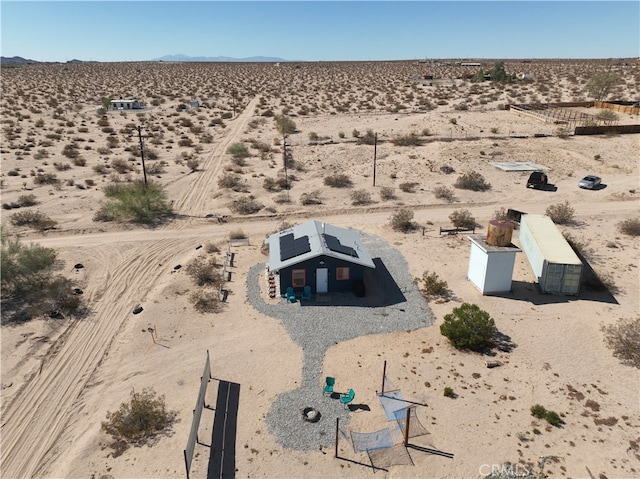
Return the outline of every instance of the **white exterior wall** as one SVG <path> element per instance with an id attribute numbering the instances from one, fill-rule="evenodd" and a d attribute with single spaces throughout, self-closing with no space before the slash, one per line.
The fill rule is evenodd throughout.
<path id="1" fill-rule="evenodd" d="M 521 250 L 513 248 L 495 251 L 487 251 L 472 239 L 467 278 L 484 294 L 486 294 L 511 291 L 513 273 L 515 262 L 516 253 Z"/>

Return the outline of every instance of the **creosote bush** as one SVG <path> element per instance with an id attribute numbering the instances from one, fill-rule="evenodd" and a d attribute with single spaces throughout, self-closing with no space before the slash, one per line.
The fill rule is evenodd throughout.
<path id="1" fill-rule="evenodd" d="M 221 281 L 221 274 L 218 269 L 217 261 L 214 257 L 206 258 L 201 257 L 195 259 L 186 266 L 185 270 L 187 274 L 192 278 L 196 285 L 200 286 L 209 285 L 218 286 Z"/>
<path id="2" fill-rule="evenodd" d="M 491 186 L 479 172 L 474 171 L 470 171 L 465 173 L 458 177 L 454 185 L 456 188 L 469 190 L 476 191 L 485 191 L 490 190 Z"/>
<path id="3" fill-rule="evenodd" d="M 102 430 L 113 437 L 114 441 L 113 447 L 121 454 L 130 444 L 140 445 L 144 444 L 171 426 L 175 419 L 177 412 L 167 411 L 164 396 L 158 396 L 152 388 L 146 388 L 138 392 L 132 389 L 129 401 L 122 403 L 116 412 L 107 412 L 106 420 L 102 422 Z"/>
<path id="4" fill-rule="evenodd" d="M 438 296 L 443 297 L 447 296 L 449 292 L 448 287 L 448 283 L 444 280 L 440 279 L 437 273 L 425 271 L 422 278 L 423 285 L 422 292 L 426 298 L 430 298 Z"/>
<path id="5" fill-rule="evenodd" d="M 217 291 L 206 289 L 199 289 L 192 292 L 190 296 L 190 300 L 195 310 L 200 313 L 215 313 L 220 311 L 220 300 L 219 302 Z"/>
<path id="6" fill-rule="evenodd" d="M 235 213 L 243 215 L 247 215 L 256 213 L 264 207 L 253 198 L 248 197 L 244 197 L 237 200 L 233 201 L 229 208 Z"/>
<path id="7" fill-rule="evenodd" d="M 400 190 L 407 193 L 411 193 L 415 191 L 415 189 L 418 185 L 418 183 L 416 182 L 404 182 L 398 185 Z"/>
<path id="8" fill-rule="evenodd" d="M 638 368 L 640 368 L 640 316 L 633 319 L 620 319 L 616 323 L 602 327 L 601 329 L 604 335 L 604 340 L 608 348 L 613 351 L 613 355 L 619 359 L 625 364 Z"/>
<path id="9" fill-rule="evenodd" d="M 168 218 L 173 211 L 162 186 L 151 181 L 146 185 L 141 180 L 130 184 L 112 184 L 105 187 L 104 192 L 107 198 L 101 205 L 94 217 L 94 221 L 128 221 L 136 223 L 153 224 Z"/>
<path id="10" fill-rule="evenodd" d="M 314 190 L 314 191 L 302 193 L 300 197 L 300 201 L 302 205 L 313 205 L 322 204 L 321 193 L 319 190 Z"/>
<path id="11" fill-rule="evenodd" d="M 325 185 L 332 187 L 339 188 L 347 188 L 352 186 L 352 181 L 348 175 L 340 173 L 338 173 L 330 176 L 325 177 L 323 181 Z"/>
<path id="12" fill-rule="evenodd" d="M 454 193 L 451 189 L 444 186 L 439 186 L 434 189 L 434 196 L 439 199 L 443 199 L 449 202 L 453 201 L 454 197 Z"/>
<path id="13" fill-rule="evenodd" d="M 629 218 L 631 219 L 624 220 L 620 222 L 616 225 L 619 231 L 625 235 L 634 236 L 640 236 L 640 218 Z"/>
<path id="14" fill-rule="evenodd" d="M 546 211 L 546 215 L 556 224 L 566 224 L 573 223 L 575 214 L 575 210 L 571 206 L 567 199 L 562 203 L 554 204 L 547 207 Z"/>
<path id="15" fill-rule="evenodd" d="M 226 152 L 234 158 L 234 159 L 239 160 L 249 157 L 250 155 L 248 147 L 243 143 L 234 143 L 227 148 Z"/>
<path id="16" fill-rule="evenodd" d="M 352 192 L 351 197 L 352 205 L 365 205 L 371 203 L 371 196 L 369 192 L 365 189 L 360 189 Z"/>
<path id="17" fill-rule="evenodd" d="M 39 231 L 42 231 L 54 228 L 57 223 L 44 213 L 38 210 L 34 211 L 22 211 L 15 213 L 10 216 L 10 223 L 15 226 L 26 226 L 31 227 Z"/>
<path id="18" fill-rule="evenodd" d="M 460 210 L 456 210 L 449 215 L 450 222 L 457 228 L 464 229 L 472 229 L 476 226 L 476 221 L 471 212 L 465 209 Z"/>
<path id="19" fill-rule="evenodd" d="M 380 190 L 380 197 L 383 201 L 387 201 L 395 199 L 396 197 L 395 193 L 393 188 L 389 187 L 382 187 Z"/>
<path id="20" fill-rule="evenodd" d="M 414 216 L 414 211 L 404 208 L 392 214 L 390 218 L 390 225 L 394 231 L 408 232 L 414 229 L 416 226 L 413 220 Z"/>
<path id="21" fill-rule="evenodd" d="M 448 338 L 453 346 L 457 349 L 467 349 L 475 351 L 479 351 L 491 344 L 492 339 L 496 333 L 496 329 L 494 321 L 487 312 L 482 310 L 475 304 L 464 303 L 459 307 L 454 308 L 452 313 L 445 315 L 443 324 L 440 327 L 441 334 Z"/>

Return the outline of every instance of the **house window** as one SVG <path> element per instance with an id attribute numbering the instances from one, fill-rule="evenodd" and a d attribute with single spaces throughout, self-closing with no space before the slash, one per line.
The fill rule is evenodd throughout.
<path id="1" fill-rule="evenodd" d="M 336 269 L 336 280 L 349 280 L 350 276 L 350 268 L 348 267 L 339 267 L 337 268 Z"/>
<path id="2" fill-rule="evenodd" d="M 305 286 L 306 282 L 306 271 L 303 269 L 294 269 L 296 270 L 292 270 L 292 286 L 295 288 L 302 288 Z"/>

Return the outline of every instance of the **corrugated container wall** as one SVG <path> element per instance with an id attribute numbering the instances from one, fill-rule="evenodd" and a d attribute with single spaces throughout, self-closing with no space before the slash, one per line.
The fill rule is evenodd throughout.
<path id="1" fill-rule="evenodd" d="M 582 263 L 571 247 L 551 219 L 544 215 L 535 215 L 527 214 L 522 216 L 520 225 L 519 240 L 522 249 L 525 253 L 539 284 L 541 291 L 545 293 L 575 295 L 579 293 L 582 270 Z"/>

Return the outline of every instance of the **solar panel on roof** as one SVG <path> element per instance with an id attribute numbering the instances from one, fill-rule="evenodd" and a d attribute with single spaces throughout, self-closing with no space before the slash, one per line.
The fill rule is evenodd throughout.
<path id="1" fill-rule="evenodd" d="M 332 251 L 347 255 L 353 257 L 358 257 L 358 255 L 354 248 L 344 245 L 340 243 L 339 239 L 334 236 L 325 234 L 323 236 L 325 240 L 328 249 Z"/>
<path id="2" fill-rule="evenodd" d="M 308 236 L 304 236 L 299 238 L 294 239 L 294 248 L 296 256 L 310 252 L 311 250 Z"/>

